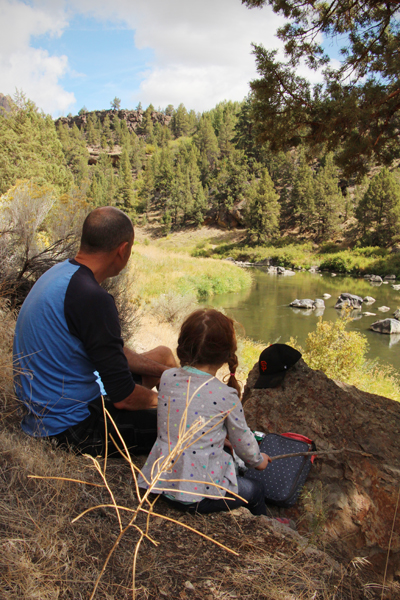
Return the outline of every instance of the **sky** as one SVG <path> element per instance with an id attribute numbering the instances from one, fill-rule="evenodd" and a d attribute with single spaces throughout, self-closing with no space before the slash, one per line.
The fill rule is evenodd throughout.
<path id="1" fill-rule="evenodd" d="M 140 101 L 144 109 L 152 102 L 155 108 L 183 104 L 189 109 L 201 112 L 210 109 L 223 100 L 241 100 L 249 93 L 249 81 L 257 77 L 251 43 L 261 43 L 267 48 L 282 48 L 274 33 L 282 21 L 269 7 L 249 10 L 238 0 L 0 0 L 0 92 L 13 96 L 17 88 L 36 103 L 39 108 L 55 117 L 70 113 L 75 114 L 84 106 L 89 110 L 108 109 L 114 97 L 120 98 L 122 108 L 134 109 Z"/>

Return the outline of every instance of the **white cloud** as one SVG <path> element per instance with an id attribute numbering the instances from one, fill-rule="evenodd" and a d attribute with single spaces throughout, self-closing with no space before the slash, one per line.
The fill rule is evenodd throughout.
<path id="1" fill-rule="evenodd" d="M 132 90 L 132 104 L 142 101 L 144 106 L 151 102 L 156 106 L 165 106 L 170 103 L 176 105 L 182 102 L 189 108 L 200 110 L 211 108 L 219 101 L 226 99 L 241 100 L 249 91 L 248 82 L 256 76 L 255 60 L 251 52 L 251 42 L 261 43 L 270 48 L 281 45 L 274 35 L 278 24 L 282 22 L 270 9 L 250 10 L 243 6 L 239 0 L 204 0 L 200 3 L 186 0 L 134 0 L 121 0 L 112 8 L 107 0 L 75 0 L 75 6 L 81 10 L 105 19 L 120 19 L 135 31 L 135 44 L 138 49 L 151 48 L 154 53 L 154 61 L 148 65 L 139 90 Z"/>
<path id="2" fill-rule="evenodd" d="M 261 43 L 268 48 L 283 48 L 275 36 L 276 28 L 283 22 L 268 8 L 248 10 L 239 0 L 168 0 L 120 0 L 112 3 L 108 0 L 30 0 L 30 5 L 23 0 L 0 0 L 0 92 L 13 94 L 16 87 L 21 89 L 43 109 L 54 114 L 67 111 L 75 102 L 74 93 L 63 88 L 60 82 L 65 74 L 71 75 L 67 55 L 51 56 L 46 50 L 31 48 L 32 36 L 42 35 L 61 36 L 70 19 L 77 15 L 90 16 L 108 23 L 120 24 L 132 30 L 136 48 L 152 48 L 154 59 L 150 64 L 143 65 L 141 86 L 132 81 L 131 95 L 132 105 L 140 101 L 145 105 L 151 102 L 156 106 L 177 105 L 182 102 L 188 107 L 200 111 L 213 107 L 218 101 L 226 99 L 241 100 L 249 91 L 248 82 L 257 76 L 254 57 L 251 53 L 251 42 Z"/>
<path id="3" fill-rule="evenodd" d="M 67 23 L 64 13 L 55 2 L 50 3 L 41 2 L 35 7 L 16 0 L 1 0 L 0 9 L 0 71 L 1 93 L 13 95 L 17 88 L 21 90 L 41 108 L 46 112 L 64 112 L 75 102 L 74 94 L 63 89 L 58 82 L 68 69 L 68 58 L 64 56 L 50 56 L 47 51 L 30 47 L 30 43 L 32 35 L 40 35 L 47 34 L 59 37 Z"/>

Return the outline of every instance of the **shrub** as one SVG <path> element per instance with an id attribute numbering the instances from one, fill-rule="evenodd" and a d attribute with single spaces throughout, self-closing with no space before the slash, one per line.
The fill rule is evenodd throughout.
<path id="1" fill-rule="evenodd" d="M 151 311 L 153 315 L 155 315 L 160 322 L 166 322 L 173 324 L 179 323 L 191 312 L 196 308 L 197 304 L 195 295 L 183 295 L 170 291 L 169 292 L 162 294 L 153 300 L 151 304 Z"/>

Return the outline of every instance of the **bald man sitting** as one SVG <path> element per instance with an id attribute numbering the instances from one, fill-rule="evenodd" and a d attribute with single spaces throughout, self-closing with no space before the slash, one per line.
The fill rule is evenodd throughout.
<path id="1" fill-rule="evenodd" d="M 117 309 L 113 297 L 100 286 L 103 281 L 120 273 L 129 260 L 134 239 L 133 225 L 125 213 L 113 207 L 102 207 L 94 210 L 87 217 L 83 225 L 80 249 L 75 258 L 53 266 L 36 282 L 22 306 L 17 321 L 14 340 L 15 387 L 17 396 L 27 409 L 21 424 L 23 431 L 34 437 L 51 438 L 80 452 L 95 455 L 105 455 L 105 428 L 100 390 L 95 371 L 99 373 L 106 392 L 106 406 L 131 452 L 135 454 L 148 453 L 157 436 L 157 395 L 152 389 L 159 381 L 163 371 L 177 365 L 169 348 L 160 346 L 146 353 L 138 354 L 124 346 Z M 112 425 L 108 423 L 109 432 L 118 440 Z M 117 452 L 112 443 L 109 447 L 110 453 Z"/>

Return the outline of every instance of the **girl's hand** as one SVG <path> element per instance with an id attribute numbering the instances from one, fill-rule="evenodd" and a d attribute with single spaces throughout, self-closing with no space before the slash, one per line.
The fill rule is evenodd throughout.
<path id="1" fill-rule="evenodd" d="M 253 467 L 257 470 L 264 470 L 267 466 L 269 462 L 272 462 L 270 457 L 266 454 L 265 453 L 261 453 L 261 455 L 263 458 L 264 459 L 262 463 L 261 463 L 255 467 Z"/>

